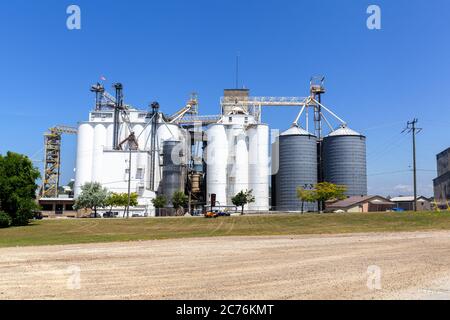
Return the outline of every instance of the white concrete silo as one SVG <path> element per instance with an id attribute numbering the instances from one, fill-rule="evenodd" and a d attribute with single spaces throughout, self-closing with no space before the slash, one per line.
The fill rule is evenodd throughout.
<path id="1" fill-rule="evenodd" d="M 233 125 L 229 130 L 228 140 L 229 144 L 230 156 L 228 159 L 228 166 L 229 170 L 228 175 L 228 191 L 227 200 L 228 204 L 232 203 L 231 198 L 241 191 L 245 191 L 249 189 L 248 181 L 249 171 L 249 159 L 248 140 L 247 133 L 243 125 Z"/>
<path id="2" fill-rule="evenodd" d="M 144 128 L 142 124 L 135 124 L 132 129 L 136 138 L 138 142 L 138 146 L 139 150 L 143 150 L 143 145 L 140 140 L 143 140 L 140 137 L 142 136 L 143 130 Z"/>
<path id="3" fill-rule="evenodd" d="M 104 124 L 99 123 L 94 125 L 93 149 L 92 170 L 92 174 L 91 181 L 96 182 L 101 182 L 103 177 L 102 172 L 103 174 L 103 156 L 104 148 L 106 143 L 107 135 L 107 130 Z"/>
<path id="4" fill-rule="evenodd" d="M 110 123 L 107 125 L 106 138 L 106 142 L 105 149 L 110 150 L 112 150 L 113 146 L 114 125 L 115 124 Z"/>
<path id="5" fill-rule="evenodd" d="M 80 194 L 81 190 L 81 186 L 85 183 L 91 181 L 92 173 L 93 148 L 94 130 L 91 124 L 87 123 L 81 123 L 78 128 L 77 147 L 76 170 L 76 180 L 75 189 L 74 193 L 76 198 Z"/>
<path id="6" fill-rule="evenodd" d="M 225 126 L 221 124 L 214 124 L 208 127 L 206 132 L 208 139 L 208 144 L 206 152 L 207 172 L 207 196 L 209 201 L 211 194 L 216 194 L 216 200 L 219 205 L 227 205 L 227 179 L 228 145 L 227 133 Z"/>
<path id="7" fill-rule="evenodd" d="M 257 126 L 249 128 L 248 132 L 249 140 L 249 190 L 253 190 L 253 194 L 255 197 L 255 202 L 248 205 L 249 210 L 264 211 L 269 210 L 269 176 L 270 172 L 269 167 L 269 159 L 268 155 L 269 151 L 269 129 L 268 125 L 262 124 L 257 125 Z"/>

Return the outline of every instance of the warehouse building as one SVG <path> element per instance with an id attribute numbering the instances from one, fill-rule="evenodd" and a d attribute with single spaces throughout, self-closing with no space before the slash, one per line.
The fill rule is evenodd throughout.
<path id="1" fill-rule="evenodd" d="M 401 196 L 397 197 L 394 197 L 389 200 L 393 202 L 396 204 L 395 208 L 405 211 L 413 211 L 414 209 L 414 196 Z M 419 196 L 418 198 L 417 196 L 417 210 L 420 211 L 427 211 L 431 210 L 431 200 L 423 196 Z"/>
<path id="2" fill-rule="evenodd" d="M 437 160 L 437 171 L 438 177 L 433 181 L 434 189 L 434 194 L 435 200 L 438 206 L 447 206 L 447 203 L 450 198 L 450 147 L 436 156 Z"/>

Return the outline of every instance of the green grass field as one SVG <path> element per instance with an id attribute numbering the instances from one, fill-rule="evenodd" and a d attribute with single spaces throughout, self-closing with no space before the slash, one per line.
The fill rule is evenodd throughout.
<path id="1" fill-rule="evenodd" d="M 286 235 L 376 232 L 410 231 L 427 230 L 450 230 L 450 212 L 429 212 L 409 213 L 372 213 L 326 214 L 280 215 L 245 216 L 239 217 L 223 217 L 215 219 L 191 218 L 111 219 L 82 219 L 33 221 L 29 226 L 0 229 L 0 247 L 65 244 L 142 240 L 196 237 L 237 236 Z"/>

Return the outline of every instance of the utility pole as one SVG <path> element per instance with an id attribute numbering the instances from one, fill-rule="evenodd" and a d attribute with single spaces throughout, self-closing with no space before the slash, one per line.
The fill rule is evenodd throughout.
<path id="1" fill-rule="evenodd" d="M 129 217 L 129 212 L 131 196 L 131 171 L 132 149 L 129 141 L 129 157 L 128 162 L 129 160 L 128 173 L 128 196 L 127 203 L 126 214 L 127 220 Z"/>
<path id="2" fill-rule="evenodd" d="M 418 134 L 421 130 L 422 132 L 422 128 L 417 128 L 416 125 L 419 119 L 415 118 L 411 121 L 407 121 L 407 127 L 404 129 L 402 133 L 406 131 L 409 133 L 412 133 L 412 137 L 413 159 L 413 184 L 414 194 L 413 209 L 416 213 L 417 209 L 417 177 L 416 156 L 416 134 Z"/>

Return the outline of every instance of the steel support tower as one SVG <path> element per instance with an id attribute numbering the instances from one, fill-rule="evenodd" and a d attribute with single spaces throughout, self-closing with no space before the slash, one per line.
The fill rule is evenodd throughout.
<path id="1" fill-rule="evenodd" d="M 44 134 L 44 160 L 43 177 L 41 191 L 40 193 L 42 198 L 57 197 L 58 195 L 61 160 L 61 148 L 62 134 L 77 134 L 77 129 L 72 127 L 64 126 L 56 126 L 48 130 L 50 131 Z"/>

